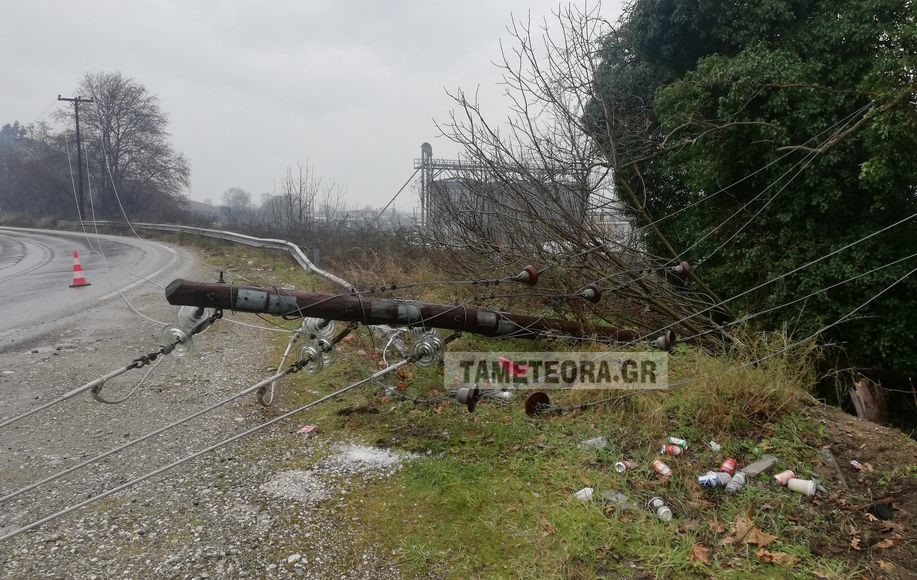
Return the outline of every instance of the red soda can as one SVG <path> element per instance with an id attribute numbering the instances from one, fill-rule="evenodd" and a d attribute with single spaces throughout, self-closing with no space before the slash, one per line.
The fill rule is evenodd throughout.
<path id="1" fill-rule="evenodd" d="M 733 475 L 737 466 L 737 462 L 734 458 L 728 457 L 730 458 L 726 458 L 720 467 L 720 471 L 722 471 Z"/>
<path id="2" fill-rule="evenodd" d="M 660 453 L 667 455 L 674 456 L 679 456 L 683 454 L 684 450 L 680 446 L 672 444 L 665 444 L 661 449 Z"/>
<path id="3" fill-rule="evenodd" d="M 614 466 L 615 472 L 622 473 L 628 470 L 632 469 L 637 466 L 633 461 L 626 460 L 622 460 L 615 463 Z"/>
<path id="4" fill-rule="evenodd" d="M 662 460 L 657 459 L 652 462 L 652 466 L 654 470 L 659 476 L 663 478 L 667 478 L 671 476 L 672 471 Z"/>
<path id="5" fill-rule="evenodd" d="M 791 470 L 786 470 L 779 473 L 774 476 L 775 481 L 782 486 L 786 486 L 788 481 L 793 478 L 795 478 L 795 473 Z"/>

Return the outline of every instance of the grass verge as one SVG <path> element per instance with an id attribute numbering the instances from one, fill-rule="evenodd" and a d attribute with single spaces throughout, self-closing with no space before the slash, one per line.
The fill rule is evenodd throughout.
<path id="1" fill-rule="evenodd" d="M 776 335 L 740 334 L 721 352 L 710 354 L 682 345 L 670 358 L 670 381 L 684 384 L 669 391 L 644 393 L 607 405 L 560 416 L 527 418 L 517 397 L 510 405 L 482 404 L 474 415 L 450 401 L 422 406 L 384 395 L 381 386 L 362 390 L 315 409 L 305 420 L 318 425 L 320 438 L 351 440 L 409 451 L 419 455 L 392 479 L 367 483 L 349 500 L 341 516 L 359 522 L 356 542 L 393 549 L 406 576 L 495 577 L 597 577 L 620 575 L 644 577 L 907 576 L 915 572 L 915 544 L 909 518 L 915 507 L 915 444 L 894 430 L 861 424 L 822 406 L 809 395 L 815 380 L 805 349 L 761 359 L 786 347 L 785 338 Z M 363 329 L 343 342 L 336 362 L 319 376 L 298 375 L 287 381 L 270 413 L 278 413 L 366 376 L 380 367 L 373 338 Z M 304 289 L 329 289 L 279 255 L 206 241 L 202 246 L 209 259 L 267 284 L 291 284 Z M 777 467 L 753 480 L 740 494 L 698 487 L 695 477 L 720 465 L 727 455 L 746 465 L 766 453 L 778 457 Z M 440 370 L 408 368 L 385 382 L 415 398 L 443 392 Z M 500 341 L 466 335 L 454 348 L 495 351 L 572 349 L 567 345 L 546 342 Z M 772 474 L 790 468 L 800 477 L 818 479 L 830 493 L 807 499 L 773 483 Z M 663 481 L 648 468 L 668 435 L 683 437 L 691 444 L 683 457 L 665 459 L 675 473 Z M 583 502 L 572 495 L 584 487 L 625 493 L 637 507 L 631 510 L 599 499 Z M 647 498 L 662 495 L 676 514 L 672 522 L 661 522 L 641 506 Z M 886 496 L 894 497 L 892 519 L 883 521 L 863 506 Z M 826 445 L 833 451 L 849 489 L 844 490 L 822 452 Z M 611 446 L 601 450 L 580 449 L 579 442 L 598 435 L 607 436 Z M 444 301 L 459 297 L 452 289 L 437 287 L 417 297 Z M 637 468 L 619 475 L 611 466 L 622 457 L 636 461 Z M 435 268 L 425 267 L 398 276 L 435 279 Z M 568 393 L 563 402 L 583 401 L 589 394 Z M 287 338 L 271 335 L 279 355 Z M 855 471 L 849 459 L 869 464 L 869 470 Z M 711 439 L 723 446 L 720 453 L 706 447 Z"/>

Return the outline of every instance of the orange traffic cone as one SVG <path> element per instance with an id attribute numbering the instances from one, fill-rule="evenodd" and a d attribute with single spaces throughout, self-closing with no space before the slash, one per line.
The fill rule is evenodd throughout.
<path id="1" fill-rule="evenodd" d="M 71 288 L 87 286 L 91 285 L 85 278 L 83 274 L 77 251 L 73 251 L 73 258 L 74 262 L 73 267 L 73 281 L 69 287 Z"/>

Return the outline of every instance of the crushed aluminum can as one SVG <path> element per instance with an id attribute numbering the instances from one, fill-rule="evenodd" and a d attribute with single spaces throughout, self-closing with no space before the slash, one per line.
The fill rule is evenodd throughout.
<path id="1" fill-rule="evenodd" d="M 853 466 L 857 471 L 861 471 L 865 468 L 862 464 L 855 460 L 852 460 L 849 462 L 851 466 Z"/>
<path id="2" fill-rule="evenodd" d="M 740 471 L 734 475 L 729 483 L 726 487 L 726 493 L 736 493 L 742 489 L 747 482 L 747 477 L 745 473 Z"/>
<path id="3" fill-rule="evenodd" d="M 786 470 L 774 475 L 774 478 L 777 483 L 782 486 L 786 486 L 789 480 L 795 478 L 796 474 L 791 470 Z"/>
<path id="4" fill-rule="evenodd" d="M 684 453 L 684 449 L 677 445 L 671 444 L 667 444 L 662 446 L 660 453 L 665 455 L 674 456 L 679 456 Z"/>
<path id="5" fill-rule="evenodd" d="M 717 452 L 721 451 L 722 448 L 720 444 L 712 440 L 708 443 L 708 446 L 712 451 Z"/>
<path id="6" fill-rule="evenodd" d="M 673 515 L 671 510 L 669 507 L 661 497 L 653 497 L 646 504 L 648 509 L 656 514 L 659 519 L 663 521 L 671 521 Z"/>
<path id="7" fill-rule="evenodd" d="M 735 472 L 737 465 L 737 461 L 733 458 L 730 457 L 725 459 L 720 467 L 720 471 L 725 472 L 731 475 Z"/>
<path id="8" fill-rule="evenodd" d="M 732 478 L 728 473 L 709 471 L 707 473 L 698 477 L 698 484 L 702 487 L 710 487 L 725 486 L 729 484 Z"/>
<path id="9" fill-rule="evenodd" d="M 635 467 L 636 467 L 636 463 L 632 461 L 626 460 L 622 460 L 614 463 L 614 470 L 618 473 L 622 473 Z"/>
<path id="10" fill-rule="evenodd" d="M 652 462 L 652 466 L 654 470 L 659 476 L 663 478 L 667 478 L 672 475 L 672 471 L 670 467 L 666 465 L 663 461 L 657 459 Z"/>
<path id="11" fill-rule="evenodd" d="M 683 439 L 671 436 L 666 440 L 667 444 L 675 445 L 683 449 L 683 450 L 687 450 L 688 446 L 688 442 Z"/>

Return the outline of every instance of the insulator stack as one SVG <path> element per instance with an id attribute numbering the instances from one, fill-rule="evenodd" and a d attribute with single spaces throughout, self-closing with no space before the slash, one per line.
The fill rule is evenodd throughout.
<path id="1" fill-rule="evenodd" d="M 512 279 L 515 281 L 527 284 L 533 286 L 537 283 L 538 279 L 538 271 L 532 265 L 528 265 L 516 276 Z"/>
<path id="2" fill-rule="evenodd" d="M 211 317 L 214 315 L 216 309 L 190 306 L 182 306 L 179 310 L 177 316 L 177 326 L 181 329 L 191 334 L 197 334 L 205 331 L 212 323 Z"/>
<path id="3" fill-rule="evenodd" d="M 175 326 L 168 326 L 163 329 L 161 337 L 161 346 L 165 348 L 171 348 L 170 354 L 182 359 L 193 352 L 193 339 L 191 333 Z"/>
<path id="4" fill-rule="evenodd" d="M 305 373 L 313 375 L 317 374 L 322 370 L 324 363 L 321 350 L 314 344 L 302 346 L 298 353 L 299 362 L 303 364 L 302 369 Z"/>
<path id="5" fill-rule="evenodd" d="M 332 320 L 327 320 L 319 318 L 306 318 L 303 323 L 303 327 L 309 334 L 314 336 L 319 339 L 323 338 L 327 339 L 333 337 L 335 330 L 335 322 Z"/>
<path id="6" fill-rule="evenodd" d="M 462 387 L 456 391 L 455 396 L 457 402 L 466 406 L 469 412 L 473 412 L 475 409 L 478 402 L 481 398 L 482 394 L 481 390 L 476 387 Z"/>
<path id="7" fill-rule="evenodd" d="M 578 295 L 582 298 L 590 302 L 595 303 L 600 302 L 602 294 L 600 288 L 594 284 L 590 284 L 579 291 Z"/>
<path id="8" fill-rule="evenodd" d="M 664 334 L 653 341 L 653 346 L 658 349 L 667 351 L 672 349 L 676 342 L 676 337 L 674 331 L 668 329 Z"/>
<path id="9" fill-rule="evenodd" d="M 551 402 L 547 393 L 540 391 L 536 391 L 529 394 L 525 399 L 524 406 L 526 415 L 531 416 L 536 416 L 541 414 L 551 406 Z"/>
<path id="10" fill-rule="evenodd" d="M 422 367 L 428 367 L 437 363 L 442 359 L 445 348 L 445 342 L 438 334 L 432 332 L 426 334 L 414 343 L 412 351 L 412 355 L 417 358 L 415 365 Z"/>
<path id="11" fill-rule="evenodd" d="M 677 275 L 683 280 L 687 280 L 691 273 L 692 269 L 689 263 L 685 261 L 682 261 L 671 269 Z"/>

